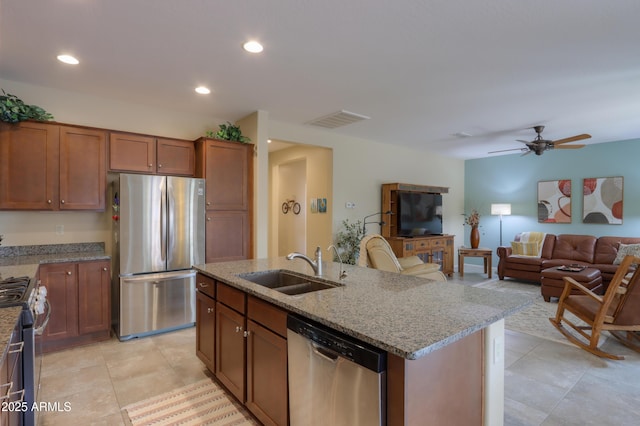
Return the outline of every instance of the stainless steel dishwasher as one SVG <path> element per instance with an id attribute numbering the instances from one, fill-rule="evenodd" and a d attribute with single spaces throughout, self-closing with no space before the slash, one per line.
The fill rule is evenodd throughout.
<path id="1" fill-rule="evenodd" d="M 291 426 L 330 425 L 340 426 L 371 425 L 386 425 L 386 352 L 302 317 L 289 315 L 287 320 L 288 366 L 290 421 Z"/>

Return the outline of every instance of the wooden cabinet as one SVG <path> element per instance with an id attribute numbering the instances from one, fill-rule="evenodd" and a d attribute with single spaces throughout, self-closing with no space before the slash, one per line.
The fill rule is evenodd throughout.
<path id="1" fill-rule="evenodd" d="M 51 316 L 42 338 L 43 350 L 46 352 L 107 339 L 110 337 L 111 319 L 110 288 L 110 260 L 84 262 L 45 264 L 39 267 L 39 278 L 48 291 L 47 298 L 51 307 Z"/>
<path id="2" fill-rule="evenodd" d="M 215 291 L 212 291 L 214 280 L 201 274 L 197 275 L 196 354 L 215 375 L 217 379 L 265 425 L 288 425 L 287 353 L 286 330 L 286 311 L 220 282 L 215 282 Z"/>
<path id="3" fill-rule="evenodd" d="M 197 274 L 196 279 L 196 286 L 197 290 L 196 297 L 196 355 L 205 365 L 211 372 L 215 372 L 215 321 L 216 317 L 215 290 L 215 280 L 202 274 Z"/>
<path id="4" fill-rule="evenodd" d="M 213 262 L 247 259 L 251 257 L 252 249 L 252 231 L 251 226 L 252 216 L 253 178 L 253 145 L 205 138 L 201 138 L 196 141 L 197 158 L 196 176 L 206 178 L 206 263 Z"/>
<path id="5" fill-rule="evenodd" d="M 157 138 L 153 136 L 125 133 L 111 132 L 109 136 L 109 171 L 156 174 L 193 176 L 195 171 L 195 150 L 194 143 L 190 141 L 165 138 Z"/>
<path id="6" fill-rule="evenodd" d="M 105 210 L 106 167 L 105 163 L 106 151 L 106 135 L 102 130 L 60 125 L 52 123 L 24 122 L 12 125 L 4 124 L 0 125 L 0 209 L 29 210 Z"/>
<path id="7" fill-rule="evenodd" d="M 388 241 L 397 257 L 404 257 L 416 255 L 426 262 L 439 264 L 443 273 L 449 276 L 453 275 L 454 263 L 454 235 L 446 235 L 421 236 L 408 238 L 398 236 L 397 216 L 398 212 L 398 191 L 437 194 L 448 193 L 448 188 L 443 187 L 397 183 L 382 184 L 381 191 L 381 212 L 391 211 L 390 220 L 386 220 L 381 228 L 381 233 Z"/>
<path id="8" fill-rule="evenodd" d="M 288 393 L 286 323 L 287 313 L 283 310 L 250 295 L 248 299 L 247 342 L 247 372 L 246 407 L 265 425 L 288 425 Z"/>
<path id="9" fill-rule="evenodd" d="M 216 326 L 215 375 L 239 401 L 245 402 L 246 322 L 245 316 L 246 304 L 246 296 L 243 292 L 217 281 L 216 288 Z"/>
<path id="10" fill-rule="evenodd" d="M 425 262 L 439 264 L 443 273 L 449 276 L 453 275 L 454 245 L 454 237 L 450 235 L 443 236 L 417 237 L 408 238 L 392 237 L 387 239 L 397 257 L 418 256 Z"/>

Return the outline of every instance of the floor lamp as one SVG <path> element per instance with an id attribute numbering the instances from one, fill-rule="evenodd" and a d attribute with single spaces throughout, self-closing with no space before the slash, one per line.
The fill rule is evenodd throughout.
<path id="1" fill-rule="evenodd" d="M 499 215 L 500 217 L 500 246 L 502 246 L 502 219 L 503 215 L 511 215 L 511 204 L 491 204 L 491 215 Z"/>

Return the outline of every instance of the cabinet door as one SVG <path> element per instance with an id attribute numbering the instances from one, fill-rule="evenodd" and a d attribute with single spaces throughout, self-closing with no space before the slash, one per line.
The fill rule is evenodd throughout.
<path id="1" fill-rule="evenodd" d="M 95 261 L 93 262 L 83 262 L 78 264 L 78 322 L 79 334 L 98 333 L 103 333 L 110 334 L 111 318 L 110 289 L 110 261 Z"/>
<path id="2" fill-rule="evenodd" d="M 58 204 L 59 154 L 59 126 L 45 123 L 24 122 L 17 124 L 0 124 L 0 209 L 30 210 L 49 210 L 57 208 Z"/>
<path id="3" fill-rule="evenodd" d="M 217 301 L 216 305 L 215 360 L 215 373 L 218 380 L 239 400 L 244 402 L 245 398 L 245 348 L 246 340 L 244 336 L 245 326 L 245 317 L 221 303 Z"/>
<path id="4" fill-rule="evenodd" d="M 206 211 L 206 236 L 205 259 L 206 263 L 225 261 L 249 259 L 249 252 L 250 230 L 249 226 L 248 213 L 243 211 L 234 212 L 230 211 Z"/>
<path id="5" fill-rule="evenodd" d="M 105 162 L 106 152 L 106 136 L 104 131 L 62 126 L 60 130 L 60 200 L 59 209 L 64 210 L 105 210 L 106 166 Z"/>
<path id="6" fill-rule="evenodd" d="M 250 201 L 249 196 L 250 163 L 253 145 L 212 140 L 206 140 L 205 145 L 205 175 L 207 183 L 206 194 L 207 210 L 248 210 Z"/>
<path id="7" fill-rule="evenodd" d="M 249 319 L 247 325 L 248 336 L 247 347 L 247 394 L 246 405 L 253 414 L 265 425 L 288 425 L 287 353 L 287 343 L 285 339 Z"/>
<path id="8" fill-rule="evenodd" d="M 49 321 L 43 335 L 43 344 L 61 339 L 78 336 L 78 291 L 77 264 L 73 263 L 58 263 L 56 264 L 48 264 L 40 266 L 39 274 L 42 283 L 47 289 L 47 296 L 51 309 L 51 313 Z"/>
<path id="9" fill-rule="evenodd" d="M 109 170 L 115 171 L 151 173 L 155 173 L 156 143 L 155 137 L 120 133 L 110 133 L 109 142 Z"/>
<path id="10" fill-rule="evenodd" d="M 195 172 L 195 150 L 194 143 L 190 141 L 158 138 L 156 147 L 157 151 L 157 170 L 158 174 L 175 175 L 193 176 Z"/>
<path id="11" fill-rule="evenodd" d="M 200 291 L 196 291 L 196 354 L 199 358 L 211 372 L 215 372 L 215 306 L 215 300 Z"/>

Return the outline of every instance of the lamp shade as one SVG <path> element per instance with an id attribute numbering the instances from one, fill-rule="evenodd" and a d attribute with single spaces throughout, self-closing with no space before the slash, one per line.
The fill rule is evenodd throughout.
<path id="1" fill-rule="evenodd" d="M 511 215 L 511 204 L 491 204 L 491 215 Z"/>

